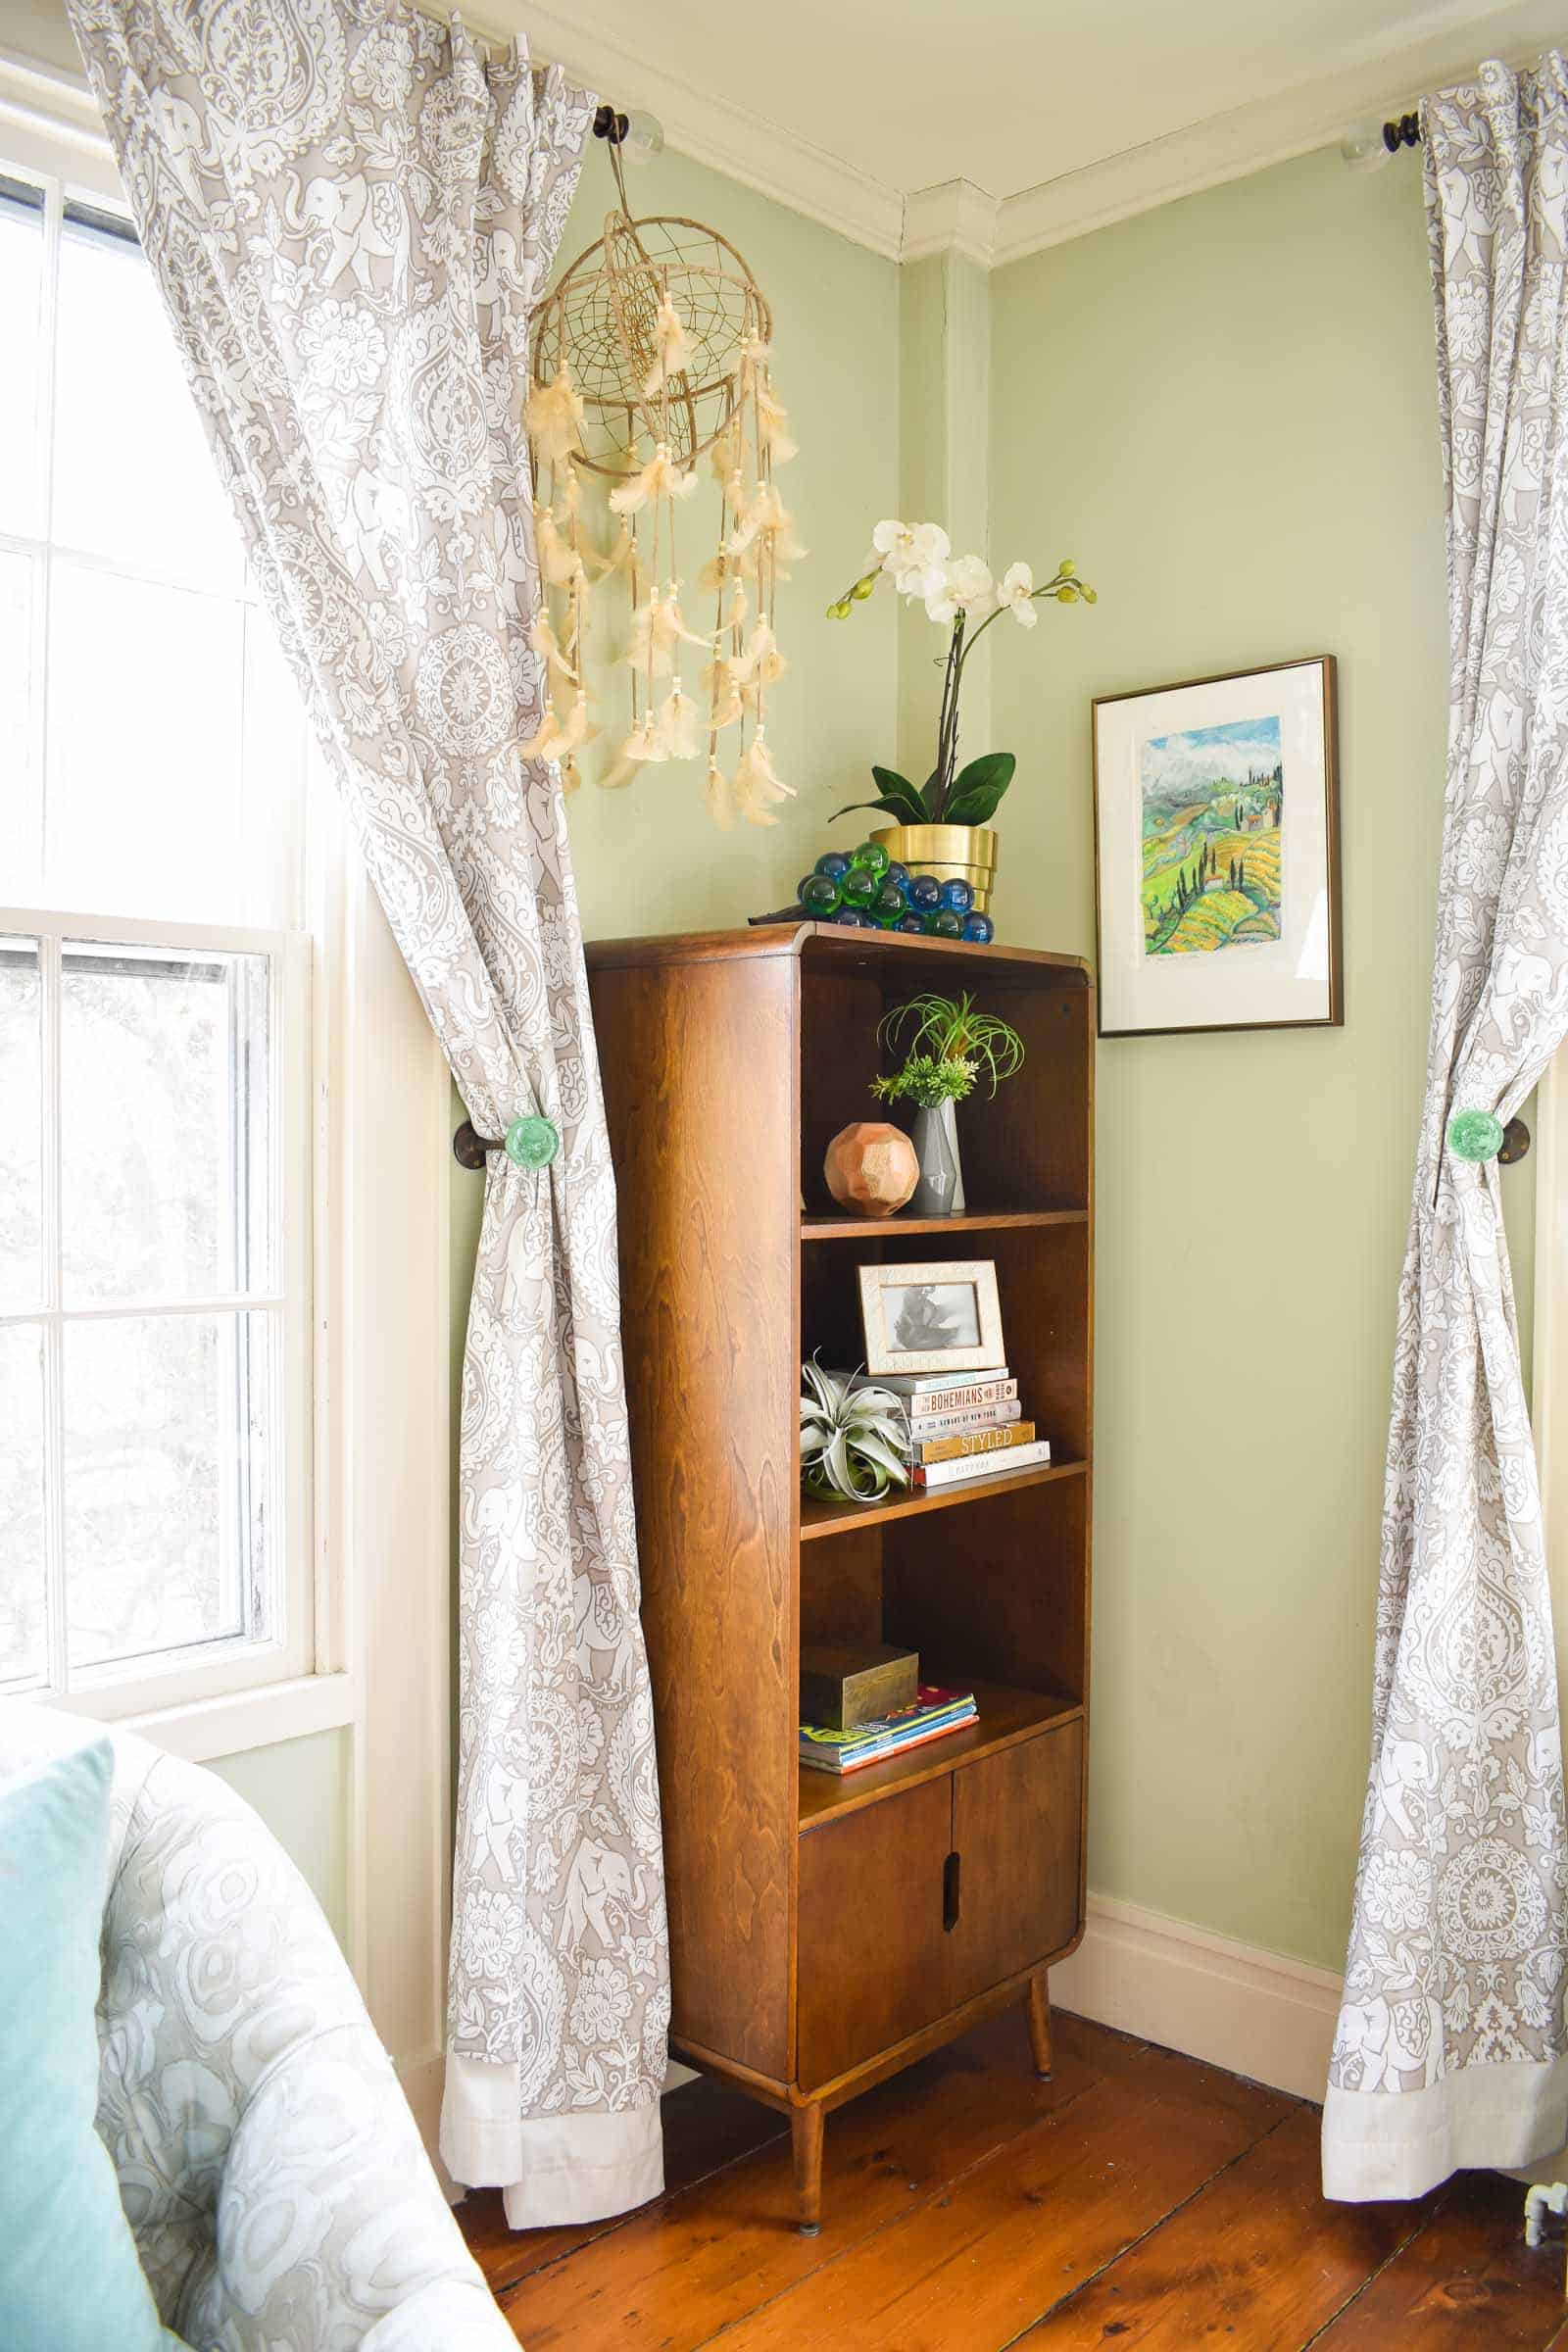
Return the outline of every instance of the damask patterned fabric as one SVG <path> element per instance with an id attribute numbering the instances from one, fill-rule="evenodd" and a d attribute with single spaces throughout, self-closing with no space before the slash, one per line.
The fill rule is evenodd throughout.
<path id="1" fill-rule="evenodd" d="M 1324 2188 L 1338 2198 L 1417 2196 L 1458 2167 L 1517 2166 L 1562 2142 L 1568 2123 L 1562 1757 L 1543 1530 L 1495 1164 L 1466 1162 L 1446 1140 L 1458 1111 L 1516 1112 L 1568 1029 L 1568 78 L 1556 54 L 1523 76 L 1489 63 L 1476 85 L 1430 99 L 1423 112 L 1448 525 L 1452 665 L 1449 748 L 1428 1084 L 1398 1316 L 1376 1649 L 1373 1754 L 1346 1986 L 1323 2125 Z"/>
<path id="2" fill-rule="evenodd" d="M 115 1735 L 109 1868 L 103 1922 L 98 2131 L 114 2161 L 122 2196 L 164 2325 L 201 2352 L 515 2352 L 515 2345 L 447 2206 L 399 2085 L 318 1905 L 260 1821 L 219 1779 L 126 1735 Z M 98 1726 L 13 1700 L 0 1703 L 0 1781 L 100 1736 Z"/>
<path id="3" fill-rule="evenodd" d="M 541 670 L 528 637 L 538 599 L 523 406 L 529 317 L 551 267 L 574 187 L 593 101 L 517 52 L 485 56 L 467 34 L 391 0 L 278 0 L 264 9 L 171 0 L 69 0 L 70 13 L 250 557 L 336 775 L 381 901 L 480 1134 L 540 1109 L 562 1133 L 562 1153 L 541 1177 L 492 1153 L 466 1348 L 461 1454 L 460 1779 L 443 2155 L 459 2180 L 505 2183 L 514 2224 L 594 2218 L 656 2194 L 662 2179 L 659 2114 L 668 2014 L 667 1948 L 652 1709 L 642 1636 L 617 1298 L 614 1199 L 558 773 L 518 753 L 542 719 Z"/>

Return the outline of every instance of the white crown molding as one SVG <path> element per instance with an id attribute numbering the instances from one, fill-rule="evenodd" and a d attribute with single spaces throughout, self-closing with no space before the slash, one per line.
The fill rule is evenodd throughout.
<path id="1" fill-rule="evenodd" d="M 913 192 L 904 199 L 902 238 L 898 258 L 904 263 L 952 252 L 989 269 L 992 264 L 996 248 L 999 201 L 967 179 L 957 178 Z"/>

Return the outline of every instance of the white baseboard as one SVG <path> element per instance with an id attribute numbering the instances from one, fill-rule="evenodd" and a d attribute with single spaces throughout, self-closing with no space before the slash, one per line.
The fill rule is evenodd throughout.
<path id="1" fill-rule="evenodd" d="M 1072 1958 L 1050 1971 L 1052 2004 L 1199 2058 L 1298 2096 L 1322 2101 L 1341 1996 L 1341 1978 L 1328 1971 L 1214 1936 L 1200 1928 L 1105 1897 L 1090 1895 L 1085 1938 Z"/>

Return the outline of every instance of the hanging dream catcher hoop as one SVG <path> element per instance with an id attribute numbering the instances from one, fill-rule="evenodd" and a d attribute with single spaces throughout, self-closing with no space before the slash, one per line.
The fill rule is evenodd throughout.
<path id="1" fill-rule="evenodd" d="M 631 217 L 614 146 L 610 151 L 620 200 L 597 240 L 568 266 L 540 309 L 532 336 L 527 421 L 533 459 L 536 530 L 544 600 L 532 639 L 547 667 L 547 717 L 524 753 L 558 759 L 568 790 L 580 782 L 575 753 L 592 736 L 585 624 L 591 598 L 623 574 L 630 603 L 630 729 L 602 782 L 628 784 L 644 764 L 700 757 L 707 744 L 709 804 L 718 822 L 776 823 L 771 808 L 794 792 L 772 769 L 765 739 L 766 692 L 786 668 L 774 635 L 775 593 L 787 561 L 802 554 L 772 478 L 796 451 L 770 381 L 772 312 L 740 251 L 711 226 L 679 216 Z M 695 573 L 682 568 L 696 529 L 676 516 L 697 494 L 701 460 L 718 489 L 717 545 Z M 608 509 L 619 534 L 608 551 L 594 548 L 584 510 L 584 475 L 609 478 Z M 739 756 L 729 775 L 719 758 L 720 736 L 737 728 Z M 689 625 L 700 592 L 712 594 L 710 630 Z M 701 657 L 701 701 L 682 681 Z"/>

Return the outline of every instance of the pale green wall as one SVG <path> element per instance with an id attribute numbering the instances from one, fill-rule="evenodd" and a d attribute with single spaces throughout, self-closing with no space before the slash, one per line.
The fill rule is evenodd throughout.
<path id="1" fill-rule="evenodd" d="M 348 1732 L 331 1730 L 217 1761 L 209 1767 L 253 1805 L 292 1858 L 319 1902 L 340 1943 L 346 1939 L 346 1886 L 351 1760 Z"/>
<path id="2" fill-rule="evenodd" d="M 1323 1966 L 1342 1966 L 1364 1782 L 1380 1502 L 1394 1320 L 1424 1061 L 1446 726 L 1446 595 L 1432 330 L 1420 172 L 1402 164 L 1362 178 L 1327 151 L 1194 198 L 1007 268 L 993 278 L 993 560 L 1076 558 L 1101 594 L 1097 609 L 1048 609 L 1030 640 L 1004 644 L 993 665 L 993 739 L 1021 760 L 1002 819 L 1001 931 L 1020 943 L 1094 953 L 1090 696 L 1329 651 L 1340 660 L 1347 1023 L 1342 1031 L 1109 1040 L 1099 1051 L 1097 1507 L 1091 1883 L 1099 1890 Z M 1531 1174 L 1508 1176 L 1521 1296 L 1529 1299 Z"/>

